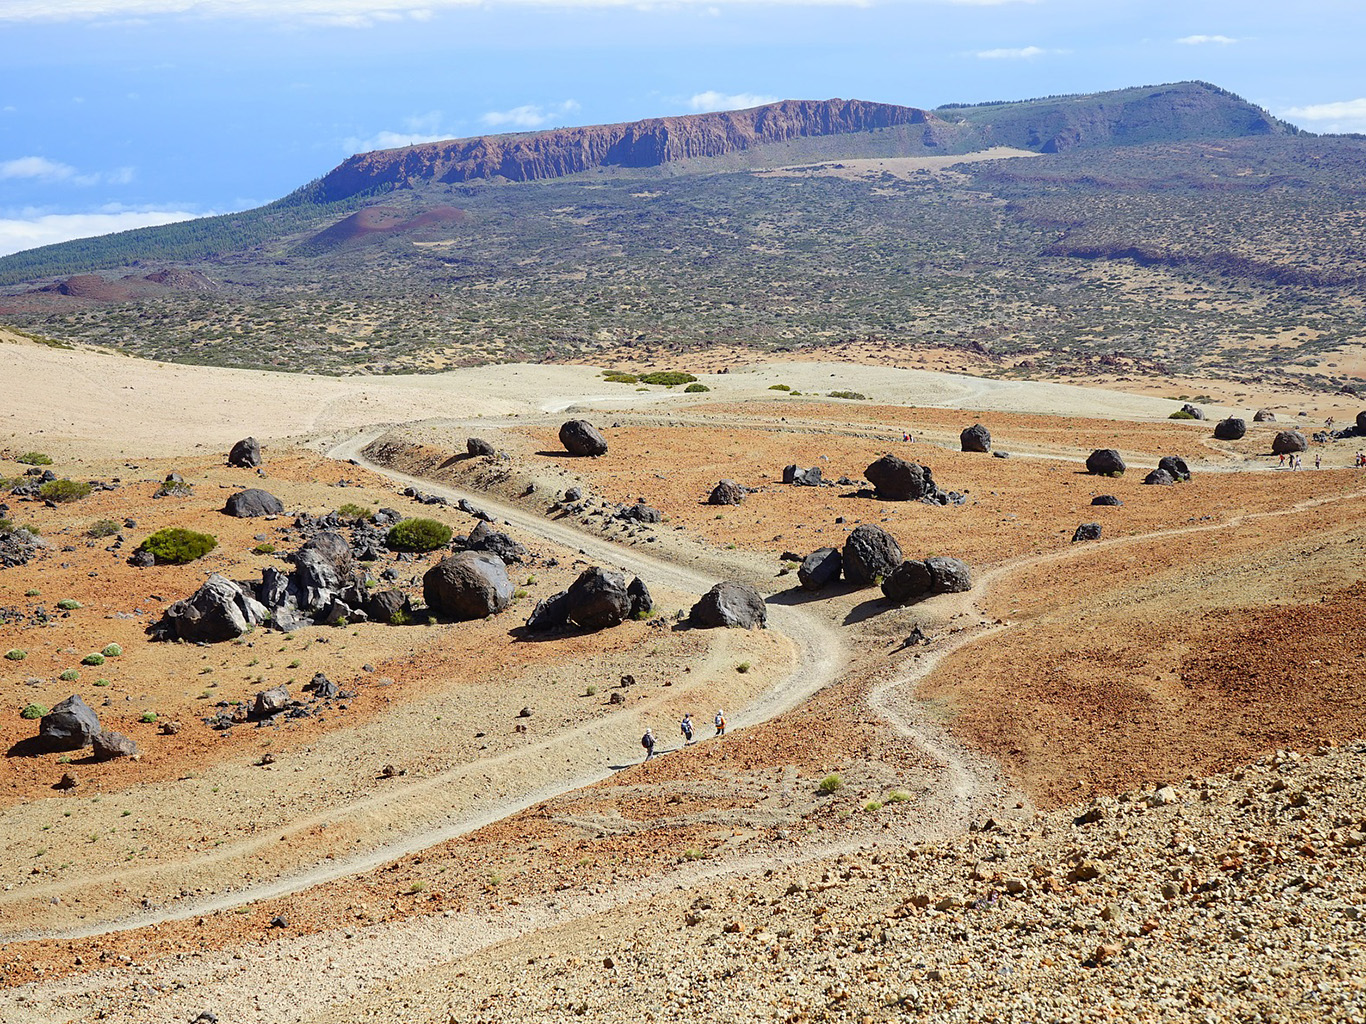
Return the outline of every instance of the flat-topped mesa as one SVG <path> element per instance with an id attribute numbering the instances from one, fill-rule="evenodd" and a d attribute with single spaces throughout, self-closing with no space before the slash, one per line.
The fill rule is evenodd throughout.
<path id="1" fill-rule="evenodd" d="M 803 138 L 857 133 L 939 120 L 923 109 L 856 100 L 831 99 L 823 101 L 787 100 L 745 110 L 665 117 L 612 125 L 564 128 L 532 133 L 487 136 L 430 143 L 359 154 L 348 159 L 320 180 L 324 199 L 335 200 L 387 184 L 399 187 L 413 180 L 455 182 L 498 177 L 515 182 L 561 177 L 607 166 L 646 168 L 688 158 L 722 156 L 761 145 Z"/>

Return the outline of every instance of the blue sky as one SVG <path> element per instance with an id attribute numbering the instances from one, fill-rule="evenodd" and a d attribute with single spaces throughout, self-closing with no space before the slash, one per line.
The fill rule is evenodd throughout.
<path id="1" fill-rule="evenodd" d="M 629 0 L 184 0 L 0 0 L 0 253 L 104 231 L 260 205 L 324 173 L 353 152 L 425 140 L 747 106 L 777 98 L 857 98 L 923 106 L 1096 90 L 1195 78 L 1221 85 L 1312 131 L 1366 131 L 1366 5 L 1357 0 L 1308 0 L 1302 3 L 1142 0 Z"/>

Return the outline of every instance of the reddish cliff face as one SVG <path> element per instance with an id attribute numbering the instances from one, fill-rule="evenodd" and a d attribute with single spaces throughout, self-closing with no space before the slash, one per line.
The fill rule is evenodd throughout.
<path id="1" fill-rule="evenodd" d="M 605 166 L 650 167 L 689 157 L 717 157 L 763 144 L 809 137 L 855 133 L 934 120 L 925 110 L 880 103 L 838 99 L 823 101 L 785 101 L 746 110 L 651 119 L 633 123 L 561 129 L 527 134 L 477 137 L 360 154 L 347 160 L 321 180 L 326 200 L 338 199 L 384 184 L 401 185 L 414 180 L 453 182 L 498 177 L 518 181 L 554 178 Z"/>

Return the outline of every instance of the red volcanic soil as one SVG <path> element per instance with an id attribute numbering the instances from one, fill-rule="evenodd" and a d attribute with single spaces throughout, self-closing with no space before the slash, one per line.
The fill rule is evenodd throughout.
<path id="1" fill-rule="evenodd" d="M 464 211 L 448 206 L 441 206 L 424 211 L 413 217 L 406 216 L 406 211 L 386 206 L 377 206 L 364 209 L 343 219 L 315 235 L 311 241 L 316 245 L 335 246 L 376 236 L 390 236 L 410 233 L 433 226 L 459 223 L 467 217 Z"/>

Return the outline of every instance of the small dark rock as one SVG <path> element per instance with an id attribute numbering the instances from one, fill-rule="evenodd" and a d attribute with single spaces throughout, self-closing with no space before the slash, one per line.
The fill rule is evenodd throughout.
<path id="1" fill-rule="evenodd" d="M 1072 539 L 1073 543 L 1088 541 L 1093 541 L 1101 539 L 1102 531 L 1102 527 L 1100 523 L 1094 522 L 1080 524 L 1074 532 Z"/>
<path id="2" fill-rule="evenodd" d="M 1113 495 L 1104 494 L 1094 497 L 1090 503 L 1094 506 L 1122 506 L 1124 502 Z"/>
<path id="3" fill-rule="evenodd" d="M 714 488 L 710 494 L 707 503 L 713 505 L 739 505 L 744 501 L 746 494 L 746 489 L 733 480 L 721 480 Z"/>

